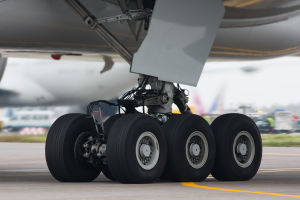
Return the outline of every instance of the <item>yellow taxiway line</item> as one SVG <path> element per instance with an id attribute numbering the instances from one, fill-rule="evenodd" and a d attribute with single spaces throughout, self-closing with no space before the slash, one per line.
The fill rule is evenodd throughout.
<path id="1" fill-rule="evenodd" d="M 231 192 L 245 193 L 256 194 L 264 195 L 275 196 L 287 197 L 300 198 L 300 196 L 296 195 L 281 194 L 275 193 L 262 192 L 254 191 L 240 190 L 232 189 L 222 188 L 212 187 L 200 185 L 198 185 L 193 182 L 182 182 L 181 184 L 184 186 L 196 188 L 212 190 L 222 191 Z"/>

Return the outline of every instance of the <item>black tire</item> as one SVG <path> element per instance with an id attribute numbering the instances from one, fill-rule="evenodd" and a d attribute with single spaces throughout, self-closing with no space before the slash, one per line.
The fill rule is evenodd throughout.
<path id="1" fill-rule="evenodd" d="M 109 169 L 108 165 L 106 164 L 102 166 L 102 172 L 104 176 L 108 179 L 112 181 L 116 181 L 116 180 L 113 176 L 110 170 Z"/>
<path id="2" fill-rule="evenodd" d="M 152 117 L 141 114 L 126 114 L 116 121 L 114 125 L 111 129 L 108 136 L 107 149 L 107 153 L 108 165 L 109 169 L 114 177 L 119 181 L 123 183 L 141 183 L 152 182 L 159 178 L 163 172 L 166 163 L 167 149 L 167 145 L 165 137 L 163 133 L 160 125 L 158 121 Z M 145 169 L 139 164 L 136 152 L 136 147 L 138 140 L 145 132 L 149 132 L 154 135 L 157 140 L 159 147 L 159 156 L 157 161 L 151 169 Z"/>
<path id="3" fill-rule="evenodd" d="M 110 117 L 105 121 L 103 125 L 104 127 L 104 131 L 105 141 L 107 141 L 108 136 L 109 132 L 113 125 L 119 118 L 123 116 L 123 114 L 117 114 L 115 115 L 114 115 Z"/>
<path id="4" fill-rule="evenodd" d="M 103 125 L 104 127 L 104 136 L 106 143 L 107 141 L 108 135 L 110 131 L 110 130 L 114 124 L 122 115 L 123 114 L 116 114 L 118 115 L 114 115 L 110 117 L 105 121 Z M 109 169 L 107 164 L 104 164 L 102 167 L 102 172 L 106 178 L 107 178 L 112 181 L 115 181 L 116 180 L 111 173 Z"/>
<path id="5" fill-rule="evenodd" d="M 212 171 L 212 175 L 218 180 L 223 181 L 245 181 L 250 179 L 255 176 L 259 168 L 261 162 L 262 156 L 262 145 L 260 133 L 256 125 L 251 118 L 241 114 L 226 114 L 217 118 L 211 125 L 216 141 L 216 158 L 215 165 Z M 252 163 L 251 160 L 250 158 L 249 166 L 241 166 L 235 159 L 233 147 L 235 138 L 242 132 L 246 132 L 252 135 L 255 148 L 255 153 L 253 153 L 254 157 Z"/>
<path id="6" fill-rule="evenodd" d="M 78 137 L 83 133 L 96 134 L 95 126 L 93 120 L 90 116 L 82 114 L 68 114 L 62 116 L 56 120 L 49 130 L 46 142 L 45 152 L 46 160 L 49 170 L 53 177 L 59 181 L 66 182 L 89 182 L 94 180 L 101 173 L 101 169 L 94 167 L 90 164 L 80 159 L 76 155 L 75 147 L 75 143 Z"/>
<path id="7" fill-rule="evenodd" d="M 210 127 L 208 123 L 201 117 L 196 115 L 190 114 L 184 114 L 180 115 L 174 115 L 164 124 L 163 128 L 165 133 L 166 133 L 168 145 L 168 157 L 167 166 L 163 178 L 166 179 L 170 179 L 176 181 L 203 181 L 209 174 L 214 164 L 215 156 L 215 143 L 214 136 Z M 189 155 L 186 151 L 187 147 L 187 142 L 190 136 L 196 132 L 201 132 L 205 137 L 207 141 L 208 146 L 207 150 L 208 154 L 206 161 L 203 157 L 204 163 L 202 166 L 192 166 L 188 160 Z"/>

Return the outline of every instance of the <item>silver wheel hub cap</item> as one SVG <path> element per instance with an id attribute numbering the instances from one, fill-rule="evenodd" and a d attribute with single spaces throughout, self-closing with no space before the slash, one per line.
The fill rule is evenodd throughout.
<path id="1" fill-rule="evenodd" d="M 142 144 L 140 148 L 140 153 L 142 157 L 149 157 L 151 154 L 151 149 L 150 145 Z"/>
<path id="2" fill-rule="evenodd" d="M 246 155 L 248 150 L 247 149 L 247 145 L 243 143 L 239 143 L 237 146 L 237 152 L 242 155 L 245 156 Z"/>
<path id="3" fill-rule="evenodd" d="M 154 168 L 158 162 L 160 150 L 159 147 L 159 143 L 156 137 L 153 133 L 149 132 L 143 132 L 139 137 L 136 143 L 136 158 L 140 167 L 141 167 L 146 170 L 150 170 Z"/>
<path id="4" fill-rule="evenodd" d="M 199 131 L 194 131 L 196 132 L 191 133 L 187 140 L 186 141 L 186 146 L 185 150 L 186 152 L 186 156 L 187 160 L 191 167 L 196 168 L 194 169 L 199 169 L 204 166 L 208 158 L 209 151 L 209 147 L 208 142 L 206 137 L 203 133 Z"/>
<path id="5" fill-rule="evenodd" d="M 192 143 L 190 146 L 190 154 L 194 156 L 199 156 L 200 154 L 200 150 L 201 152 L 200 148 L 201 147 L 197 144 Z"/>
<path id="6" fill-rule="evenodd" d="M 233 151 L 234 159 L 237 164 L 238 165 L 243 168 L 245 168 L 249 167 L 252 163 L 254 159 L 255 155 L 255 145 L 254 140 L 252 136 L 249 132 L 245 131 L 240 131 L 236 136 L 233 143 Z"/>

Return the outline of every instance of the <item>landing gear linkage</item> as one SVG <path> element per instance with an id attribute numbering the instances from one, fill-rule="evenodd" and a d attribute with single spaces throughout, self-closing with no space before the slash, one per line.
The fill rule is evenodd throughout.
<path id="1" fill-rule="evenodd" d="M 139 20 L 137 21 L 145 20 L 145 24 L 149 24 L 149 19 L 152 13 L 152 11 L 148 9 L 144 9 L 129 11 L 127 13 L 119 15 L 112 17 L 108 17 L 100 19 L 98 19 L 78 0 L 65 0 L 74 10 L 81 17 L 85 24 L 86 24 L 94 31 L 114 50 L 127 62 L 131 64 L 133 58 L 133 54 L 103 25 L 103 23 L 107 23 L 115 21 L 134 20 Z"/>
<path id="2" fill-rule="evenodd" d="M 149 108 L 148 109 L 148 113 L 153 116 L 157 117 L 161 122 L 165 122 L 168 119 L 162 120 L 166 117 L 172 113 L 172 104 L 175 103 L 179 109 L 181 113 L 191 113 L 190 109 L 187 105 L 188 99 L 188 95 L 187 91 L 181 88 L 178 83 L 177 87 L 172 83 L 161 81 L 154 77 L 146 76 L 141 76 L 139 79 L 139 83 L 138 87 L 131 90 L 127 92 L 115 103 L 103 100 L 96 101 L 92 102 L 87 106 L 87 110 L 88 114 L 92 116 L 96 125 L 96 131 L 101 135 L 102 131 L 98 130 L 101 128 L 103 129 L 103 121 L 101 118 L 102 114 L 101 109 L 101 104 L 106 104 L 110 106 L 117 106 L 120 114 L 121 114 L 121 110 L 126 114 L 139 112 L 135 109 L 138 107 L 143 107 L 143 112 L 145 115 L 145 107 Z M 94 109 L 96 106 L 96 110 Z"/>

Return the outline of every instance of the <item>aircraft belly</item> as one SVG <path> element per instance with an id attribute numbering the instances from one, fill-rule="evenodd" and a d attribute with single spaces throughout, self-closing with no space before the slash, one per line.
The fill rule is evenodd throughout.
<path id="1" fill-rule="evenodd" d="M 92 31 L 87 27 L 72 9 L 66 4 L 64 0 L 28 0 L 24 1 L 18 0 L 7 0 L 3 1 L 0 1 L 0 47 L 1 49 L 51 51 L 82 52 L 112 52 L 112 50 Z M 85 0 L 84 2 L 88 7 L 92 9 L 101 16 L 109 16 L 121 13 L 120 8 L 115 5 L 101 1 Z M 136 51 L 136 43 L 134 39 L 126 25 L 120 26 L 120 23 L 113 23 L 108 25 L 112 32 L 119 37 L 121 41 L 131 49 Z"/>
<path id="2" fill-rule="evenodd" d="M 210 57 L 217 58 L 244 59 L 262 59 L 275 57 L 287 55 L 291 55 L 296 54 L 300 52 L 300 29 L 297 27 L 300 27 L 300 14 L 289 18 L 285 20 L 274 23 L 256 26 L 241 27 L 223 28 L 219 29 L 217 35 L 215 42 L 210 53 Z"/>
<path id="3" fill-rule="evenodd" d="M 27 51 L 35 53 L 42 52 L 75 53 L 85 53 L 114 54 L 111 48 L 82 22 L 75 12 L 66 4 L 64 0 L 2 0 L 0 3 L 0 53 L 5 55 L 5 51 L 14 52 Z M 238 18 L 240 11 L 236 14 L 228 15 L 228 8 L 225 16 L 236 16 L 236 19 L 230 19 L 234 23 L 232 27 L 228 26 L 219 29 L 212 49 L 210 53 L 210 58 L 227 59 L 251 59 L 266 58 L 299 53 L 300 39 L 300 17 L 297 15 L 292 15 L 274 23 L 258 25 L 259 26 L 244 26 L 236 27 L 235 23 L 243 24 L 248 18 Z M 136 52 L 140 45 L 141 41 L 136 42 L 126 23 L 122 24 L 118 23 L 105 24 L 131 52 Z M 113 4 L 108 3 L 104 1 L 84 0 L 85 4 L 100 16 L 110 16 L 121 13 L 120 8 Z M 289 7 L 288 11 L 296 12 L 300 2 L 289 0 L 287 5 L 280 1 L 275 1 L 282 7 Z M 255 10 L 255 5 L 251 5 L 250 9 Z M 268 5 L 266 4 L 258 4 L 257 6 Z M 143 39 L 145 32 L 143 32 L 141 38 Z M 222 24 L 223 24 L 229 19 L 225 19 Z"/>

